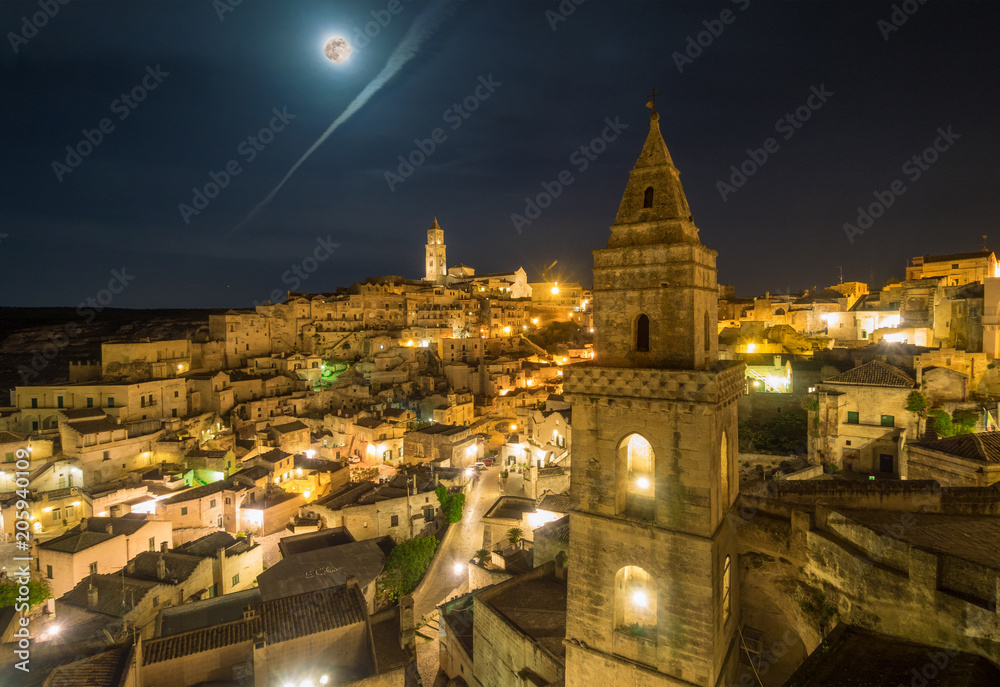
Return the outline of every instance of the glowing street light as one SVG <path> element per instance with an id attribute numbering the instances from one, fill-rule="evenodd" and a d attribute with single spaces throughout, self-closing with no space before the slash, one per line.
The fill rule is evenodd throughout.
<path id="1" fill-rule="evenodd" d="M 460 562 L 455 562 L 453 565 L 453 572 L 456 574 L 462 574 L 465 569 L 465 565 Z"/>
<path id="2" fill-rule="evenodd" d="M 639 607 L 643 608 L 647 607 L 648 603 L 648 599 L 646 593 L 641 590 L 636 590 L 632 596 L 632 600 L 635 605 Z"/>
<path id="3" fill-rule="evenodd" d="M 748 344 L 746 349 L 748 353 L 754 353 L 756 350 L 756 344 L 752 343 Z"/>
<path id="4" fill-rule="evenodd" d="M 639 488 L 644 490 L 649 488 L 650 484 L 648 479 L 645 477 L 639 477 L 637 480 L 637 485 Z"/>

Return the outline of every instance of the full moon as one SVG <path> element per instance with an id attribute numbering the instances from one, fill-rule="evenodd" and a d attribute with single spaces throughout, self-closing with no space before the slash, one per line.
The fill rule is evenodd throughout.
<path id="1" fill-rule="evenodd" d="M 333 37 L 324 45 L 324 55 L 331 61 L 337 63 L 343 63 L 349 56 L 351 51 L 351 47 L 347 40 L 341 37 Z"/>

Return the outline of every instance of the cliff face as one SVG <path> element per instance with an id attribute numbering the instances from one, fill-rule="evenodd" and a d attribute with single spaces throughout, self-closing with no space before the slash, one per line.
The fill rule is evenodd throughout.
<path id="1" fill-rule="evenodd" d="M 69 381 L 70 361 L 95 361 L 99 367 L 102 343 L 115 340 L 160 339 L 187 338 L 198 341 L 208 340 L 208 315 L 226 312 L 222 310 L 144 310 L 106 309 L 99 313 L 85 309 L 82 314 L 72 307 L 60 308 L 0 308 L 0 406 L 9 403 L 8 391 L 18 385 L 33 384 L 57 384 Z"/>

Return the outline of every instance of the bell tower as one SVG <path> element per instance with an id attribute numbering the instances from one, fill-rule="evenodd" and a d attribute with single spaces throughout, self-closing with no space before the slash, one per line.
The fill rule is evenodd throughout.
<path id="1" fill-rule="evenodd" d="M 443 232 L 435 215 L 431 228 L 427 232 L 427 243 L 425 249 L 425 281 L 430 281 L 443 283 L 447 274 L 446 257 L 446 247 Z"/>
<path id="2" fill-rule="evenodd" d="M 573 405 L 574 463 L 572 472 L 566 654 L 566 687 L 594 685 L 694 685 L 713 687 L 734 681 L 738 664 L 739 591 L 735 534 L 725 520 L 737 495 L 737 401 L 744 384 L 743 364 L 718 361 L 716 252 L 701 244 L 677 171 L 659 129 L 659 115 L 653 111 L 646 141 L 628 180 L 606 249 L 594 250 L 594 296 L 595 360 L 568 368 L 563 390 Z"/>

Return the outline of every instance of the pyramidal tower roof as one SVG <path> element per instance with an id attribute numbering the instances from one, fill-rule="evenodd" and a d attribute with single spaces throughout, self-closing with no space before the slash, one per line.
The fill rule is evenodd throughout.
<path id="1" fill-rule="evenodd" d="M 680 174 L 674 164 L 659 127 L 659 114 L 654 111 L 650 116 L 650 129 L 638 159 L 632 170 L 616 217 L 608 247 L 687 242 L 699 243 L 698 231 L 693 222 L 689 205 L 680 180 Z"/>
<path id="2" fill-rule="evenodd" d="M 436 218 L 436 214 L 433 219 L 433 223 L 432 224 L 431 229 L 441 229 L 440 225 L 439 225 L 437 217 Z"/>

